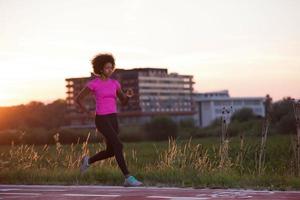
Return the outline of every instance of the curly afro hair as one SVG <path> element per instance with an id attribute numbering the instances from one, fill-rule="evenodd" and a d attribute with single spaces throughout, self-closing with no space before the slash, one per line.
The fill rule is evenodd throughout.
<path id="1" fill-rule="evenodd" d="M 91 63 L 92 63 L 94 73 L 100 75 L 102 73 L 104 65 L 107 63 L 111 63 L 114 69 L 115 65 L 115 60 L 112 54 L 104 54 L 100 53 L 102 54 L 98 54 L 92 59 Z"/>

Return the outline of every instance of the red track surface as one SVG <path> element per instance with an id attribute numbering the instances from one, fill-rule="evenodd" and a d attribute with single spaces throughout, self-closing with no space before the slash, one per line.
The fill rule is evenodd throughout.
<path id="1" fill-rule="evenodd" d="M 59 186 L 37 185 L 0 185 L 0 199 L 44 199 L 42 200 L 51 199 L 70 199 L 74 200 L 81 199 L 101 199 L 116 200 L 120 199 L 127 200 L 139 200 L 144 199 L 151 200 L 155 199 L 168 200 L 212 200 L 216 199 L 220 200 L 231 199 L 250 199 L 279 200 L 283 199 L 300 200 L 300 191 L 260 191 L 250 190 L 228 189 L 203 189 L 181 188 L 168 188 L 148 187 L 130 188 L 110 186 Z"/>

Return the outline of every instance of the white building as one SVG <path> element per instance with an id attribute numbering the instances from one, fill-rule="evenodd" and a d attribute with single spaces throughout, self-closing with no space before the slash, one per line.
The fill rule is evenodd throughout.
<path id="1" fill-rule="evenodd" d="M 204 127 L 209 125 L 216 119 L 221 117 L 223 108 L 231 109 L 232 113 L 243 108 L 248 108 L 252 109 L 253 113 L 258 116 L 265 116 L 264 102 L 265 98 L 261 97 L 230 97 L 228 90 L 225 90 L 217 92 L 199 93 L 195 93 L 194 98 L 196 110 L 197 113 L 194 118 L 197 126 Z"/>

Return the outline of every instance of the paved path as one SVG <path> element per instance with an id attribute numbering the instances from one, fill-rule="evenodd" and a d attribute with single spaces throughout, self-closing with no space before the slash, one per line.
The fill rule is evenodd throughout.
<path id="1" fill-rule="evenodd" d="M 128 188 L 116 186 L 76 186 L 32 185 L 0 185 L 0 199 L 39 199 L 43 200 L 52 199 L 70 199 L 75 200 L 82 199 L 86 200 L 89 199 L 128 200 L 152 200 L 156 199 L 161 200 L 218 200 L 234 199 L 279 200 L 285 199 L 296 200 L 300 200 L 300 191 L 260 191 L 250 190 L 228 189 L 200 189 L 186 188 L 146 187 Z"/>

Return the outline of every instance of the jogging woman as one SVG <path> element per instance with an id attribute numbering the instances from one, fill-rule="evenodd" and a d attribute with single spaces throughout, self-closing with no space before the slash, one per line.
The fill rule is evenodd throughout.
<path id="1" fill-rule="evenodd" d="M 85 87 L 79 93 L 75 100 L 83 112 L 87 113 L 91 117 L 95 118 L 95 124 L 97 129 L 104 137 L 106 145 L 106 150 L 100 152 L 90 157 L 86 155 L 83 157 L 80 169 L 81 173 L 83 173 L 87 170 L 89 166 L 98 161 L 114 156 L 125 178 L 124 186 L 141 186 L 142 182 L 138 181 L 134 176 L 130 175 L 123 154 L 123 145 L 118 137 L 119 131 L 117 116 L 117 97 L 123 105 L 127 105 L 129 98 L 133 97 L 133 91 L 130 89 L 123 93 L 119 81 L 110 78 L 115 68 L 115 58 L 110 54 L 99 54 L 93 58 L 92 62 L 93 70 L 95 77 L 87 83 Z M 82 103 L 82 99 L 90 93 L 92 93 L 95 99 L 96 105 L 96 113 L 89 111 Z"/>

